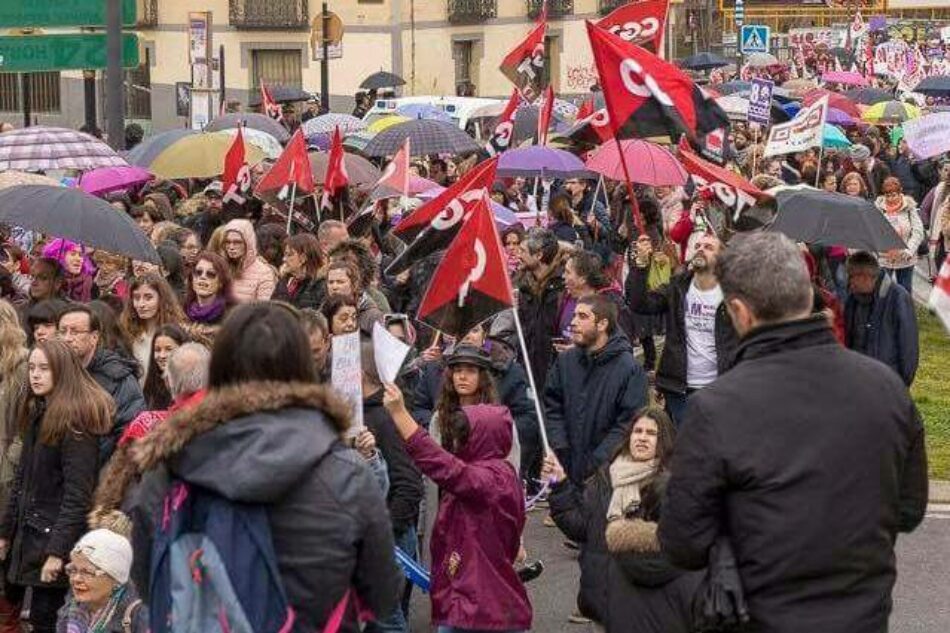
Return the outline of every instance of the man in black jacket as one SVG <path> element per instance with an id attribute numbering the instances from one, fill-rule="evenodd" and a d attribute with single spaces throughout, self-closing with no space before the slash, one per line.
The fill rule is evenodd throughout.
<path id="1" fill-rule="evenodd" d="M 524 333 L 530 367 L 539 393 L 544 393 L 544 384 L 554 356 L 553 339 L 563 335 L 557 330 L 564 292 L 563 271 L 563 256 L 560 252 L 557 239 L 552 232 L 545 229 L 536 228 L 530 230 L 520 245 L 521 270 L 514 280 L 518 295 L 518 312 Z"/>
<path id="2" fill-rule="evenodd" d="M 736 333 L 727 316 L 720 286 L 715 270 L 716 261 L 723 249 L 720 239 L 707 233 L 696 240 L 688 271 L 673 277 L 668 285 L 655 291 L 647 291 L 647 273 L 649 260 L 638 258 L 626 281 L 626 295 L 631 309 L 638 314 L 666 314 L 666 333 L 665 344 L 656 373 L 656 387 L 663 395 L 666 409 L 677 426 L 682 424 L 688 396 L 708 385 L 730 367 L 737 342 Z"/>
<path id="3" fill-rule="evenodd" d="M 643 368 L 636 362 L 629 341 L 618 331 L 616 305 L 601 295 L 590 295 L 578 301 L 571 324 L 573 346 L 558 355 L 550 371 L 544 393 L 545 414 L 549 443 L 568 476 L 575 485 L 581 485 L 599 467 L 607 462 L 633 422 L 636 412 L 647 404 L 647 379 Z"/>
<path id="4" fill-rule="evenodd" d="M 824 633 L 886 632 L 896 572 L 894 546 L 897 532 L 914 530 L 925 514 L 928 484 L 923 426 L 903 382 L 884 365 L 839 346 L 823 315 L 811 315 L 813 295 L 806 265 L 793 241 L 775 232 L 738 235 L 718 263 L 717 270 L 730 315 L 741 337 L 735 367 L 690 399 L 686 423 L 677 439 L 658 535 L 663 549 L 675 565 L 696 570 L 707 565 L 711 547 L 721 535 L 731 539 L 751 618 L 749 633 L 816 631 Z"/>
<path id="5" fill-rule="evenodd" d="M 99 348 L 100 324 L 98 316 L 85 305 L 71 304 L 60 314 L 58 325 L 60 338 L 71 347 L 92 377 L 113 399 L 116 407 L 112 432 L 100 440 L 101 463 L 106 463 L 111 455 L 119 438 L 127 425 L 147 407 L 137 378 L 139 369 L 135 360 L 120 355 L 113 351 Z"/>

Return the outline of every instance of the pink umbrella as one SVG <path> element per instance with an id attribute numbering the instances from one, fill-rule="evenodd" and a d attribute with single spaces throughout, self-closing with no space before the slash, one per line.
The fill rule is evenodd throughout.
<path id="1" fill-rule="evenodd" d="M 99 196 L 112 192 L 134 188 L 140 186 L 153 179 L 154 175 L 146 169 L 136 166 L 118 166 L 116 167 L 104 167 L 85 172 L 80 177 L 78 183 L 79 188 L 89 194 Z"/>
<path id="2" fill-rule="evenodd" d="M 637 139 L 621 140 L 622 151 L 629 169 L 631 182 L 656 186 L 680 186 L 685 184 L 688 178 L 688 174 L 673 154 L 667 150 L 653 143 Z M 602 145 L 592 152 L 586 163 L 587 168 L 613 180 L 624 181 L 625 177 L 616 142 L 610 142 Z"/>
<path id="3" fill-rule="evenodd" d="M 855 71 L 825 71 L 822 76 L 822 82 L 827 83 L 834 83 L 858 86 L 866 86 L 867 82 L 863 75 Z"/>

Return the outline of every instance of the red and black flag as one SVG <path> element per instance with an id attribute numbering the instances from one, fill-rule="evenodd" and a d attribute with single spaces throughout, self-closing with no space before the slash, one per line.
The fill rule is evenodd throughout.
<path id="1" fill-rule="evenodd" d="M 504 110 L 499 117 L 495 120 L 493 132 L 486 146 L 486 150 L 490 156 L 495 156 L 510 148 L 513 136 L 515 119 L 518 108 L 522 100 L 518 90 L 514 89 Z"/>
<path id="2" fill-rule="evenodd" d="M 669 0 L 646 0 L 638 2 L 631 2 L 619 7 L 597 22 L 596 25 L 628 42 L 640 45 L 654 52 L 660 52 L 668 12 Z"/>
<path id="3" fill-rule="evenodd" d="M 466 173 L 454 184 L 400 222 L 392 233 L 408 243 L 408 247 L 386 268 L 386 274 L 395 275 L 406 270 L 422 258 L 446 248 L 457 234 L 464 219 L 472 212 L 475 203 L 488 195 L 495 179 L 498 158 L 493 158 L 476 166 Z"/>
<path id="4" fill-rule="evenodd" d="M 471 213 L 450 245 L 434 273 L 418 310 L 417 318 L 445 334 L 461 338 L 476 325 L 500 312 L 513 306 L 513 294 L 498 233 L 486 194 L 475 203 Z"/>
<path id="5" fill-rule="evenodd" d="M 282 106 L 276 102 L 267 88 L 262 78 L 260 82 L 261 98 L 262 96 L 261 104 L 262 110 L 265 115 L 277 120 L 281 119 L 283 115 Z"/>
<path id="6" fill-rule="evenodd" d="M 542 11 L 542 16 L 538 24 L 519 45 L 508 54 L 503 60 L 500 67 L 501 72 L 514 84 L 524 100 L 532 103 L 541 94 L 544 88 L 544 67 L 547 62 L 545 54 L 546 16 L 546 11 Z"/>
<path id="7" fill-rule="evenodd" d="M 599 145 L 613 138 L 613 131 L 610 125 L 610 120 L 602 92 L 598 92 L 586 100 L 579 109 L 573 125 L 564 135 L 581 144 L 594 145 Z"/>
<path id="8" fill-rule="evenodd" d="M 681 163 L 690 176 L 695 187 L 700 191 L 705 191 L 714 195 L 725 207 L 733 210 L 733 216 L 737 219 L 744 209 L 752 206 L 768 196 L 741 176 L 725 168 L 718 166 L 703 159 L 694 152 L 685 139 L 681 139 L 678 148 L 678 157 Z"/>
<path id="9" fill-rule="evenodd" d="M 587 21 L 587 29 L 612 129 L 618 138 L 636 137 L 641 138 L 667 136 L 676 141 L 683 134 L 694 140 L 718 128 L 726 128 L 730 125 L 726 113 L 680 69 L 637 45 L 626 42 Z"/>
<path id="10" fill-rule="evenodd" d="M 271 205 L 286 217 L 292 200 L 294 204 L 294 221 L 307 230 L 313 230 L 315 225 L 312 219 L 295 209 L 314 191 L 313 176 L 306 143 L 300 128 L 294 134 L 282 153 L 273 166 L 262 178 L 255 189 L 255 196 Z M 288 221 L 288 232 L 291 223 Z"/>
<path id="11" fill-rule="evenodd" d="M 327 168 L 323 188 L 323 194 L 321 202 L 321 208 L 331 208 L 333 199 L 349 184 L 349 180 L 345 164 L 345 155 L 342 143 L 342 137 L 339 127 L 336 127 L 332 139 Z"/>
<path id="12" fill-rule="evenodd" d="M 545 89 L 539 111 L 537 137 L 537 143 L 542 146 L 547 144 L 548 133 L 552 116 L 552 112 L 555 99 L 553 88 L 550 85 Z"/>
<path id="13" fill-rule="evenodd" d="M 245 197 L 251 185 L 250 171 L 246 161 L 246 154 L 242 128 L 239 127 L 234 140 L 225 157 L 224 170 L 222 178 L 223 201 L 235 203 L 242 206 L 245 202 Z"/>

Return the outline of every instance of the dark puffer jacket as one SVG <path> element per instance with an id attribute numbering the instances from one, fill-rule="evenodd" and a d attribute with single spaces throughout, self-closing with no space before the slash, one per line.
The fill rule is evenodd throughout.
<path id="1" fill-rule="evenodd" d="M 100 459 L 103 464 L 107 462 L 125 428 L 136 416 L 147 408 L 143 393 L 138 381 L 138 374 L 140 370 L 136 361 L 110 350 L 101 349 L 96 352 L 86 369 L 95 380 L 112 398 L 115 404 L 116 410 L 112 431 L 100 440 Z"/>
<path id="2" fill-rule="evenodd" d="M 360 456 L 340 441 L 340 434 L 349 424 L 348 408 L 333 392 L 317 384 L 253 382 L 211 391 L 200 405 L 170 417 L 136 445 L 135 457 L 139 469 L 146 473 L 128 503 L 134 523 L 133 544 L 137 558 L 148 559 L 152 535 L 161 515 L 161 505 L 172 476 L 238 502 L 266 505 L 278 564 L 289 601 L 298 614 L 293 632 L 322 630 L 331 612 L 352 586 L 362 606 L 375 614 L 390 613 L 396 606 L 401 577 L 393 560 L 394 546 L 389 515 L 377 481 Z M 357 631 L 355 608 L 344 621 L 343 631 Z M 124 494 L 100 489 L 96 497 L 121 499 Z M 134 578 L 147 596 L 147 577 Z M 104 480 L 103 487 L 123 485 Z"/>
<path id="3" fill-rule="evenodd" d="M 537 280 L 530 272 L 524 271 L 517 276 L 515 283 L 518 290 L 518 312 L 522 325 L 531 368 L 539 394 L 543 393 L 547 375 L 554 357 L 552 338 L 559 336 L 558 323 L 564 286 L 562 275 L 563 269 L 562 265 L 563 259 L 560 255 L 549 271 L 541 280 Z"/>
<path id="4" fill-rule="evenodd" d="M 552 518 L 564 535 L 581 545 L 580 558 L 581 573 L 579 607 L 582 612 L 602 623 L 608 633 L 635 631 L 639 633 L 690 633 L 690 603 L 702 576 L 702 572 L 689 572 L 676 568 L 660 550 L 655 534 L 656 525 L 661 513 L 660 504 L 668 477 L 668 473 L 662 473 L 642 489 L 642 503 L 630 519 L 640 519 L 641 533 L 628 540 L 643 545 L 637 550 L 609 553 L 606 537 L 607 522 L 606 517 L 613 490 L 608 469 L 605 465 L 580 488 L 566 480 L 556 485 L 549 497 Z"/>
<path id="5" fill-rule="evenodd" d="M 289 290 L 289 276 L 284 276 L 279 280 L 271 300 L 287 302 L 299 309 L 311 309 L 318 310 L 326 298 L 326 281 L 324 277 L 314 278 L 306 278 L 300 283 L 292 295 Z"/>
<path id="6" fill-rule="evenodd" d="M 644 370 L 634 359 L 632 349 L 625 336 L 617 332 L 612 335 L 603 348 L 593 353 L 575 346 L 560 354 L 551 368 L 544 394 L 546 427 L 550 444 L 573 482 L 577 484 L 584 481 L 609 459 L 633 422 L 634 414 L 647 403 L 647 379 Z"/>

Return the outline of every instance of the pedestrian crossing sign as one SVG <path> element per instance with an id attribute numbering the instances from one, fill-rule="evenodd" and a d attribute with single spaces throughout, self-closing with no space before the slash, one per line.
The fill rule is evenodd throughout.
<path id="1" fill-rule="evenodd" d="M 740 41 L 740 46 L 742 54 L 761 53 L 769 53 L 770 27 L 766 25 L 744 25 L 741 30 Z"/>

